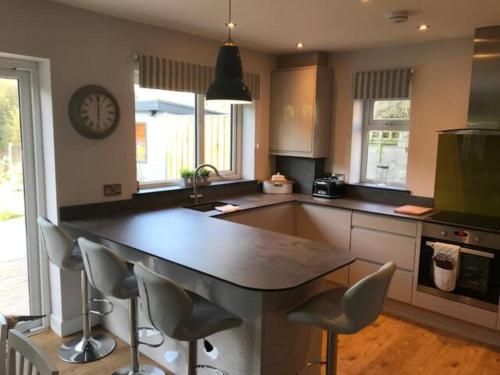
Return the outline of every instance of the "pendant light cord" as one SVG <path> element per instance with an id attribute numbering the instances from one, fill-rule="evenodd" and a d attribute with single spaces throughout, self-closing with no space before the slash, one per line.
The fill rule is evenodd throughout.
<path id="1" fill-rule="evenodd" d="M 231 24 L 232 14 L 232 1 L 230 0 L 228 0 L 228 10 L 229 8 L 228 15 L 228 41 L 231 41 L 231 28 L 229 25 Z"/>

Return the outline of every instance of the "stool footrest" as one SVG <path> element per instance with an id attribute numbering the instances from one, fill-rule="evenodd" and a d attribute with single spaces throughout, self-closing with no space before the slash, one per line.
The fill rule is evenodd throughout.
<path id="1" fill-rule="evenodd" d="M 165 343 L 165 335 L 161 332 L 151 327 L 138 327 L 137 331 L 144 330 L 154 332 L 160 335 L 161 336 L 161 340 L 160 342 L 155 344 L 151 343 L 144 342 L 139 340 L 138 343 L 139 344 L 147 346 L 153 348 L 157 348 L 161 346 Z"/>
<path id="2" fill-rule="evenodd" d="M 91 300 L 90 298 L 90 303 L 96 302 L 97 303 L 107 304 L 109 306 L 109 310 L 103 312 L 95 310 L 91 310 L 88 312 L 101 316 L 106 316 L 110 314 L 114 311 L 114 304 L 110 301 L 106 299 L 96 298 L 92 298 Z"/>

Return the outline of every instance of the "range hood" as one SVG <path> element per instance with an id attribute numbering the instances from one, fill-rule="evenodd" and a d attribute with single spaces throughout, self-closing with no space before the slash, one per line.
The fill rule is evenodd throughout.
<path id="1" fill-rule="evenodd" d="M 475 29 L 474 48 L 469 105 L 467 127 L 470 129 L 487 129 L 500 130 L 500 26 L 493 26 Z"/>

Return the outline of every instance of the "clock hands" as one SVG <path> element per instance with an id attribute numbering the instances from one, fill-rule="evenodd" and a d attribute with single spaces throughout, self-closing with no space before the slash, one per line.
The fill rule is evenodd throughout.
<path id="1" fill-rule="evenodd" d="M 100 124 L 100 94 L 97 94 L 97 125 L 99 128 Z"/>

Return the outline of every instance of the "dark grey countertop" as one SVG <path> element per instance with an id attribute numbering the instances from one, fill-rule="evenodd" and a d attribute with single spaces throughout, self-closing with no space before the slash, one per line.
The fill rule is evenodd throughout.
<path id="1" fill-rule="evenodd" d="M 298 287 L 352 263 L 355 259 L 351 254 L 328 245 L 301 238 L 255 228 L 212 218 L 223 214 L 213 211 L 203 213 L 179 207 L 161 209 L 143 212 L 133 212 L 119 213 L 103 217 L 64 221 L 63 224 L 74 230 L 82 236 L 86 234 L 107 239 L 159 258 L 185 267 L 246 289 L 269 291 L 285 290 Z M 238 205 L 244 210 L 279 204 L 298 202 L 320 205 L 411 219 L 422 219 L 406 215 L 395 214 L 393 206 L 350 199 L 338 199 L 330 200 L 299 194 L 268 194 L 258 193 L 222 199 L 224 201 Z"/>
<path id="2" fill-rule="evenodd" d="M 413 220 L 425 220 L 430 214 L 419 216 L 406 215 L 395 213 L 393 210 L 399 206 L 365 201 L 347 198 L 332 199 L 322 198 L 317 198 L 309 195 L 301 194 L 268 194 L 259 193 L 234 197 L 222 201 L 239 205 L 243 210 L 278 204 L 296 202 L 320 205 L 362 212 L 395 217 Z M 218 214 L 212 211 L 211 215 Z"/>

